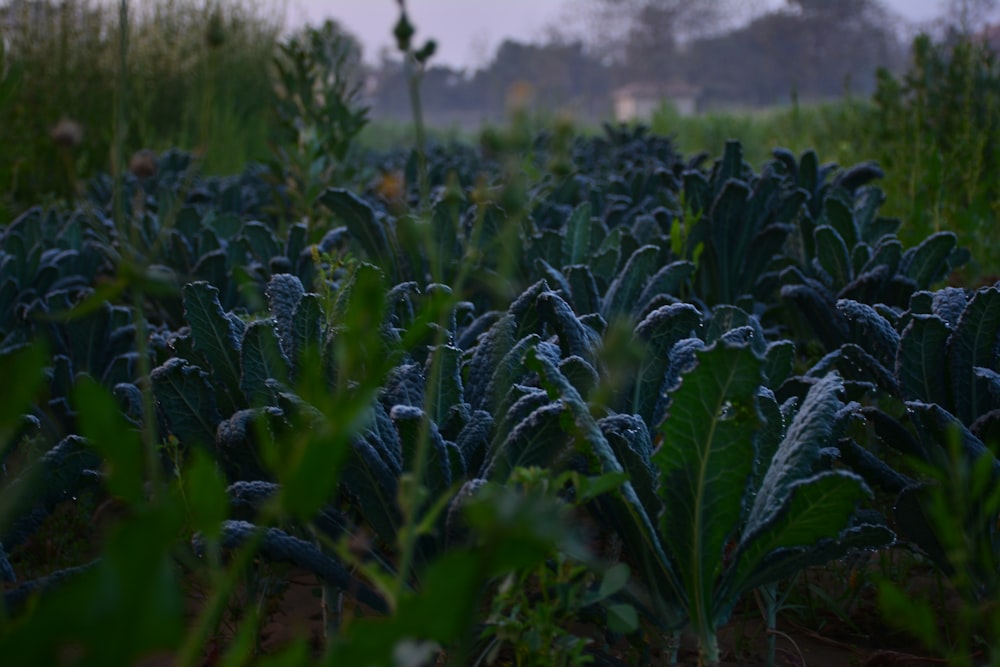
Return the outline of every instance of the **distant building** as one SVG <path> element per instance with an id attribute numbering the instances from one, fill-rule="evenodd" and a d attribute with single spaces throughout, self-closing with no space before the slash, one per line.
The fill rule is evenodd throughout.
<path id="1" fill-rule="evenodd" d="M 690 116 L 698 112 L 701 89 L 685 82 L 677 82 L 664 85 L 640 83 L 632 83 L 613 91 L 613 101 L 614 117 L 617 122 L 649 121 L 656 110 L 665 103 L 672 104 L 681 116 Z"/>

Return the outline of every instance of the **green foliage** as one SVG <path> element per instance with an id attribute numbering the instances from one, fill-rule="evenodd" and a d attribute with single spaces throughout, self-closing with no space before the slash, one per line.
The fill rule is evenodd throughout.
<path id="1" fill-rule="evenodd" d="M 996 202 L 1000 196 L 997 186 L 1000 163 L 996 147 L 1000 137 L 1000 124 L 997 120 L 1000 98 L 997 93 L 1000 67 L 992 47 L 969 36 L 958 36 L 946 43 L 936 43 L 925 34 L 913 40 L 911 68 L 900 78 L 881 70 L 874 100 L 877 109 L 873 127 L 879 159 L 890 175 L 887 186 L 894 195 L 893 209 L 907 221 L 903 237 L 913 242 L 933 231 L 949 230 L 958 234 L 960 243 L 980 247 L 988 246 L 988 230 L 997 213 Z M 993 273 L 998 259 L 986 249 L 977 256 L 980 271 L 987 275 Z"/>
<path id="2" fill-rule="evenodd" d="M 363 75 L 360 46 L 333 21 L 327 20 L 321 27 L 310 27 L 280 43 L 273 62 L 276 126 L 273 146 L 274 156 L 270 164 L 274 177 L 285 187 L 298 215 L 309 215 L 320 192 L 331 184 L 352 177 L 357 161 L 347 159 L 356 138 L 368 122 L 368 109 L 360 103 L 360 93 Z"/>
<path id="3" fill-rule="evenodd" d="M 700 642 L 703 662 L 710 665 L 719 663 L 716 629 L 725 621 L 739 596 L 757 586 L 772 583 L 809 564 L 825 562 L 861 545 L 873 547 L 891 542 L 892 534 L 880 525 L 851 524 L 857 501 L 870 492 L 856 475 L 820 468 L 820 452 L 833 438 L 841 405 L 836 396 L 840 380 L 832 375 L 813 386 L 786 430 L 772 398 L 757 389 L 762 379 L 759 361 L 749 348 L 718 346 L 700 353 L 697 369 L 687 374 L 672 397 L 671 415 L 663 423 L 664 446 L 653 459 L 663 476 L 661 490 L 664 507 L 659 528 L 683 591 L 683 604 Z M 779 423 L 761 424 L 763 415 L 779 418 Z"/>
<path id="4" fill-rule="evenodd" d="M 266 157 L 262 113 L 272 102 L 268 80 L 260 74 L 265 72 L 281 27 L 272 5 L 257 0 L 226 4 L 210 17 L 212 8 L 206 3 L 154 1 L 133 4 L 129 34 L 130 49 L 124 74 L 130 102 L 125 147 L 128 155 L 145 147 L 159 152 L 177 144 L 202 151 L 209 170 L 236 171 L 249 160 Z M 0 112 L 5 157 L 0 173 L 0 186 L 15 212 L 51 196 L 74 199 L 82 193 L 82 179 L 109 166 L 118 79 L 118 17 L 117 6 L 77 0 L 71 2 L 13 3 L 14 20 L 5 33 L 5 92 Z M 207 39 L 206 26 L 221 28 L 226 41 L 215 46 Z M 125 172 L 127 163 L 116 167 Z"/>
<path id="5" fill-rule="evenodd" d="M 994 454 L 982 447 L 972 452 L 957 422 L 951 422 L 935 434 L 943 452 L 936 463 L 923 462 L 917 468 L 926 474 L 926 482 L 908 488 L 900 495 L 898 503 L 899 520 L 913 540 L 939 561 L 961 601 L 956 613 L 942 628 L 926 601 L 918 600 L 895 582 L 883 581 L 879 588 L 879 599 L 884 612 L 892 624 L 909 632 L 929 648 L 946 656 L 953 665 L 973 665 L 973 652 L 981 647 L 990 661 L 995 662 L 998 656 L 996 633 L 1000 621 L 994 604 L 1000 580 L 1000 539 L 997 526 L 1000 515 L 1000 490 L 997 485 L 998 465 Z"/>
<path id="6" fill-rule="evenodd" d="M 602 611 L 611 632 L 631 633 L 639 626 L 635 608 L 625 602 L 615 602 L 615 597 L 626 587 L 630 574 L 627 564 L 617 563 L 598 575 L 586 564 L 575 561 L 565 554 L 557 552 L 547 561 L 532 569 L 523 570 L 519 576 L 509 575 L 499 582 L 482 638 L 490 640 L 483 652 L 487 662 L 494 662 L 505 648 L 513 651 L 515 665 L 580 665 L 594 662 L 594 657 L 586 652 L 591 640 L 576 635 L 569 625 L 584 622 L 594 607 L 603 607 Z M 509 482 L 520 486 L 530 495 L 538 494 L 556 501 L 554 495 L 568 478 L 573 482 L 577 492 L 575 502 L 580 504 L 612 489 L 615 484 L 615 476 L 611 475 L 590 479 L 566 473 L 554 478 L 540 469 L 518 469 Z"/>
<path id="7" fill-rule="evenodd" d="M 304 161 L 279 158 L 282 175 L 298 170 L 298 186 L 273 190 L 264 169 L 252 166 L 236 177 L 202 177 L 190 154 L 162 153 L 155 173 L 90 181 L 81 207 L 70 211 L 30 209 L 0 229 L 0 358 L 27 393 L 1 402 L 0 437 L 11 468 L 0 485 L 0 577 L 12 580 L 24 571 L 14 554 L 68 498 L 85 491 L 128 508 L 87 560 L 5 589 L 0 647 L 24 662 L 50 662 L 71 652 L 95 664 L 131 664 L 157 650 L 174 649 L 178 664 L 196 664 L 240 581 L 259 600 L 263 567 L 286 562 L 319 577 L 326 634 L 320 657 L 297 643 L 272 659 L 279 663 L 386 664 L 508 655 L 523 664 L 573 664 L 610 659 L 608 644 L 641 625 L 637 655 L 655 635 L 668 645 L 685 625 L 692 626 L 709 664 L 718 661 L 717 632 L 741 600 L 759 588 L 773 630 L 780 583 L 806 568 L 891 543 L 895 536 L 870 503 L 872 487 L 891 494 L 891 526 L 954 578 L 969 609 L 995 593 L 996 575 L 995 441 L 1000 385 L 996 288 L 930 290 L 968 258 L 944 230 L 903 248 L 871 162 L 844 169 L 821 163 L 816 151 L 775 150 L 758 174 L 736 141 L 714 162 L 682 159 L 674 143 L 643 128 L 606 127 L 600 136 L 575 136 L 565 127 L 534 137 L 526 124 L 482 148 L 430 146 L 362 157 L 351 148 L 364 119 L 346 79 L 330 98 L 315 95 L 318 80 L 342 73 L 351 59 L 329 27 L 289 43 L 282 77 L 310 100 L 284 97 L 288 128 L 309 116 L 317 133 L 286 142 Z M 414 97 L 432 47 L 413 48 L 414 29 L 403 11 L 395 34 L 410 61 Z M 237 630 L 226 660 L 249 661 L 262 615 L 252 612 Z M 196 577 L 209 581 L 209 593 L 186 618 L 178 584 Z M 208 16 L 210 61 L 230 43 L 219 8 Z M 98 623 L 114 623 L 132 632 L 120 645 L 96 644 Z M 581 546 L 581 524 L 602 548 L 594 555 Z M 892 449 L 918 458 L 921 465 L 902 466 Z M 151 583 L 155 594 L 138 601 L 135 590 Z M 49 354 L 23 346 L 42 337 Z M 75 607 L 96 618 L 67 619 Z M 29 642 L 47 627 L 49 642 Z"/>

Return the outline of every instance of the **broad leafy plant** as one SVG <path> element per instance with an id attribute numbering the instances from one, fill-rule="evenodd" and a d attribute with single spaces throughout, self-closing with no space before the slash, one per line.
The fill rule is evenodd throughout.
<path id="1" fill-rule="evenodd" d="M 672 393 L 667 416 L 658 428 L 663 444 L 654 452 L 650 434 L 641 420 L 621 416 L 595 421 L 579 393 L 554 364 L 538 354 L 532 358 L 555 396 L 593 467 L 607 473 L 625 468 L 631 481 L 605 503 L 604 515 L 623 537 L 623 552 L 630 560 L 666 630 L 675 631 L 689 622 L 699 639 L 704 664 L 719 664 L 716 629 L 725 622 L 738 599 L 755 587 L 769 585 L 808 566 L 838 558 L 854 548 L 874 548 L 892 542 L 892 533 L 879 521 L 856 513 L 857 503 L 871 493 L 856 474 L 830 468 L 823 451 L 834 444 L 844 416 L 851 411 L 837 398 L 842 382 L 833 374 L 812 387 L 797 410 L 794 404 L 782 407 L 765 387 L 761 360 L 750 347 L 721 341 L 694 354 L 698 365 L 684 374 L 679 386 Z"/>

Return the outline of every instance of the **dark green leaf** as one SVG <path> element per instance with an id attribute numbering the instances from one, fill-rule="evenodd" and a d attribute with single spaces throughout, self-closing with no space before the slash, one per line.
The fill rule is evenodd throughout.
<path id="1" fill-rule="evenodd" d="M 159 409 L 170 431 L 185 446 L 199 445 L 212 448 L 214 444 L 217 426 L 221 420 L 215 401 L 215 393 L 209 382 L 207 374 L 197 367 L 189 365 L 181 358 L 172 358 L 151 372 L 152 385 Z"/>
<path id="2" fill-rule="evenodd" d="M 322 552 L 316 545 L 288 534 L 278 528 L 264 528 L 242 521 L 225 521 L 222 526 L 223 548 L 234 549 L 256 539 L 255 534 L 259 533 L 260 538 L 258 550 L 261 555 L 269 560 L 277 562 L 289 562 L 314 574 L 332 586 L 345 590 L 350 590 L 358 600 L 378 611 L 387 612 L 387 606 L 384 600 L 368 586 L 351 575 L 345 566 L 336 559 Z"/>
<path id="3" fill-rule="evenodd" d="M 859 242 L 859 231 L 852 212 L 844 198 L 840 196 L 828 196 L 823 202 L 823 209 L 820 219 L 820 225 L 827 225 L 836 231 L 848 249 L 854 248 Z"/>
<path id="4" fill-rule="evenodd" d="M 195 349 L 203 354 L 210 365 L 210 373 L 220 387 L 229 394 L 229 400 L 235 400 L 240 394 L 240 332 L 237 326 L 224 312 L 219 301 L 219 290 L 205 282 L 197 282 L 186 285 L 183 289 L 185 314 L 191 328 Z"/>
<path id="5" fill-rule="evenodd" d="M 394 471 L 386 461 L 387 454 L 379 451 L 367 440 L 359 437 L 352 440 L 352 451 L 345 465 L 341 485 L 354 498 L 366 520 L 376 532 L 380 539 L 390 545 L 396 542 L 400 517 L 396 503 L 398 471 Z"/>
<path id="6" fill-rule="evenodd" d="M 274 319 L 277 334 L 281 343 L 281 349 L 286 357 L 292 358 L 295 350 L 294 331 L 294 316 L 305 293 L 302 283 L 296 276 L 288 274 L 280 274 L 272 276 L 266 291 L 271 315 Z"/>
<path id="7" fill-rule="evenodd" d="M 993 287 L 978 290 L 965 308 L 948 341 L 948 362 L 955 412 L 964 424 L 971 424 L 983 410 L 985 397 L 976 381 L 973 370 L 976 366 L 991 368 L 996 366 L 998 335 L 1000 331 L 1000 289 Z"/>
<path id="8" fill-rule="evenodd" d="M 632 312 L 637 313 L 644 311 L 653 299 L 660 295 L 678 296 L 686 282 L 693 276 L 696 267 L 692 262 L 684 261 L 675 261 L 663 267 L 650 277 L 646 285 L 636 301 Z"/>
<path id="9" fill-rule="evenodd" d="M 600 309 L 600 297 L 594 276 L 589 266 L 585 265 L 574 265 L 564 269 L 566 278 L 570 286 L 572 302 L 575 311 L 579 314 L 597 313 Z"/>
<path id="10" fill-rule="evenodd" d="M 415 473 L 418 453 L 424 441 L 427 453 L 424 463 L 424 477 L 421 481 L 435 499 L 452 484 L 448 453 L 444 442 L 435 423 L 429 421 L 422 409 L 410 406 L 397 405 L 392 408 L 390 415 L 398 434 L 403 456 L 403 471 Z"/>
<path id="11" fill-rule="evenodd" d="M 698 309 L 689 304 L 672 304 L 658 309 L 649 314 L 636 328 L 635 333 L 636 337 L 648 345 L 652 358 L 667 358 L 674 345 L 680 340 L 690 337 L 698 332 L 702 327 L 701 314 Z"/>
<path id="12" fill-rule="evenodd" d="M 850 332 L 850 341 L 856 344 L 874 357 L 882 364 L 891 368 L 895 362 L 900 341 L 899 335 L 891 323 L 884 318 L 871 306 L 848 299 L 842 299 L 837 302 L 837 309 L 844 317 Z"/>
<path id="13" fill-rule="evenodd" d="M 589 327 L 583 324 L 570 307 L 568 303 L 557 294 L 550 292 L 544 292 L 536 299 L 536 306 L 539 317 L 558 337 L 561 352 L 564 357 L 575 355 L 585 359 L 592 359 L 600 345 L 600 337 Z"/>
<path id="14" fill-rule="evenodd" d="M 228 498 L 224 481 L 211 458 L 201 450 L 195 450 L 191 459 L 182 476 L 182 482 L 184 489 L 184 500 L 190 523 L 192 529 L 211 539 L 221 536 L 224 521 L 228 514 Z"/>
<path id="15" fill-rule="evenodd" d="M 303 356 L 309 349 L 316 355 L 324 348 L 325 323 L 319 296 L 315 294 L 304 294 L 298 304 L 293 315 L 292 328 L 292 348 L 288 355 L 293 368 L 298 369 Z"/>
<path id="16" fill-rule="evenodd" d="M 662 473 L 659 492 L 664 501 L 664 509 L 660 517 L 660 529 L 670 547 L 691 606 L 690 612 L 701 628 L 713 628 L 718 620 L 711 601 L 716 578 L 722 570 L 725 545 L 740 518 L 743 494 L 753 466 L 753 434 L 760 424 L 755 405 L 755 393 L 761 380 L 760 361 L 749 348 L 717 346 L 698 353 L 698 366 L 684 376 L 680 387 L 673 393 L 670 414 L 661 427 L 664 443 L 652 459 Z"/>
<path id="17" fill-rule="evenodd" d="M 939 617 L 928 600 L 915 598 L 898 585 L 888 581 L 882 581 L 878 588 L 878 605 L 887 621 L 896 626 L 901 628 L 933 650 L 938 650 L 944 646 L 941 640 Z"/>
<path id="18" fill-rule="evenodd" d="M 535 466 L 545 468 L 550 466 L 564 456 L 572 441 L 563 427 L 562 418 L 564 409 L 560 403 L 550 403 L 535 410 L 511 430 L 509 434 L 496 450 L 484 475 L 488 479 L 500 482 L 505 482 L 514 468 Z"/>
<path id="19" fill-rule="evenodd" d="M 597 599 L 602 600 L 607 598 L 619 592 L 624 589 L 628 582 L 630 577 L 630 569 L 628 565 L 624 563 L 617 563 L 604 572 L 601 581 L 599 589 L 597 593 Z"/>
<path id="20" fill-rule="evenodd" d="M 896 535 L 881 523 L 862 523 L 850 527 L 840 533 L 836 539 L 823 539 L 807 547 L 780 548 L 767 554 L 763 560 L 758 562 L 756 570 L 740 581 L 740 590 L 732 590 L 729 586 L 730 581 L 735 581 L 736 568 L 730 569 L 731 576 L 720 587 L 729 597 L 730 606 L 734 604 L 742 597 L 741 592 L 745 593 L 765 584 L 772 584 L 811 567 L 821 566 L 856 552 L 871 552 L 893 544 Z"/>
<path id="21" fill-rule="evenodd" d="M 144 449 L 138 432 L 122 415 L 114 398 L 91 378 L 84 376 L 79 379 L 74 392 L 74 404 L 80 416 L 81 431 L 91 445 L 101 453 L 107 470 L 107 482 L 110 491 L 132 505 L 136 505 L 144 501 Z"/>
<path id="22" fill-rule="evenodd" d="M 47 356 L 44 346 L 40 344 L 28 345 L 6 354 L 0 355 L 0 377 L 9 378 L 17 378 L 16 382 L 3 382 L 0 391 L 0 454 L 17 428 L 21 415 L 25 413 L 41 389 L 45 377 L 43 371 Z"/>
<path id="23" fill-rule="evenodd" d="M 768 344 L 764 357 L 764 371 L 769 387 L 777 388 L 790 376 L 793 369 L 795 358 L 795 344 L 790 341 L 784 340 Z"/>
<path id="24" fill-rule="evenodd" d="M 603 300 L 601 312 L 605 319 L 633 315 L 638 304 L 636 302 L 646 284 L 658 265 L 659 259 L 659 247 L 648 245 L 640 248 L 630 257 L 622 271 L 610 284 Z"/>
<path id="25" fill-rule="evenodd" d="M 425 376 L 432 382 L 426 389 L 430 392 L 428 407 L 431 419 L 438 424 L 444 424 L 447 419 L 450 409 L 464 401 L 461 377 L 461 364 L 462 350 L 449 345 L 441 345 L 433 349 L 428 357 L 424 371 Z M 436 375 L 434 368 L 437 364 Z"/>
<path id="26" fill-rule="evenodd" d="M 233 213 L 222 213 L 209 218 L 209 225 L 216 233 L 220 239 L 229 240 L 236 236 L 242 227 L 242 224 L 239 216 Z"/>
<path id="27" fill-rule="evenodd" d="M 948 259 L 957 244 L 957 238 L 954 233 L 941 231 L 928 237 L 916 247 L 908 250 L 904 255 L 900 264 L 900 271 L 913 280 L 917 285 L 919 289 L 927 289 L 933 284 L 941 280 L 950 272 L 951 268 L 948 263 Z"/>
<path id="28" fill-rule="evenodd" d="M 242 373 L 240 385 L 251 406 L 266 403 L 272 392 L 267 386 L 270 379 L 286 385 L 288 381 L 289 364 L 283 353 L 272 320 L 259 320 L 250 324 L 245 330 L 240 348 L 240 360 Z"/>
<path id="29" fill-rule="evenodd" d="M 380 218 L 369 204 L 352 192 L 338 188 L 328 188 L 319 197 L 319 201 L 330 209 L 336 217 L 343 221 L 353 237 L 359 241 L 371 260 L 379 262 L 390 276 L 395 277 L 396 258 L 394 235 L 384 220 Z"/>
<path id="30" fill-rule="evenodd" d="M 589 264 L 594 276 L 605 287 L 610 286 L 615 279 L 621 259 L 621 228 L 616 226 L 602 242 Z"/>
<path id="31" fill-rule="evenodd" d="M 592 208 L 589 202 L 584 202 L 574 209 L 567 221 L 562 243 L 563 266 L 581 264 L 589 257 L 591 244 L 591 224 Z"/>
<path id="32" fill-rule="evenodd" d="M 608 627 L 611 631 L 626 634 L 633 632 L 639 627 L 639 622 L 638 615 L 635 608 L 629 604 L 614 604 L 607 607 L 607 617 Z"/>
<path id="33" fill-rule="evenodd" d="M 832 227 L 825 225 L 819 225 L 814 232 L 817 259 L 821 267 L 832 280 L 832 286 L 840 287 L 848 284 L 852 278 L 852 266 L 848 249 L 843 238 Z"/>
<path id="34" fill-rule="evenodd" d="M 717 306 L 713 309 L 711 318 L 708 323 L 704 336 L 706 344 L 710 345 L 723 338 L 729 332 L 744 327 L 749 327 L 749 342 L 751 349 L 757 354 L 763 357 L 767 348 L 767 343 L 764 332 L 757 318 L 738 307 L 730 305 L 723 304 Z"/>
<path id="35" fill-rule="evenodd" d="M 905 400 L 917 400 L 936 403 L 954 409 L 950 399 L 949 384 L 947 380 L 948 367 L 947 344 L 951 331 L 947 323 L 935 315 L 913 315 L 901 334 L 895 365 L 895 373 L 899 383 L 902 396 Z"/>
<path id="36" fill-rule="evenodd" d="M 752 285 L 738 285 L 745 254 L 752 236 L 758 231 L 747 218 L 747 203 L 751 193 L 749 188 L 744 182 L 737 180 L 728 180 L 715 200 L 707 220 L 711 227 L 711 232 L 700 267 L 702 275 L 707 273 L 712 284 L 716 285 L 714 293 L 716 302 L 733 303 L 738 296 L 751 292 Z"/>

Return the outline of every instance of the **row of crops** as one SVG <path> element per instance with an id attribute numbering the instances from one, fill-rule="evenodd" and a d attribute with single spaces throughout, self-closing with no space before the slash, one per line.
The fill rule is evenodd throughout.
<path id="1" fill-rule="evenodd" d="M 937 567 L 971 611 L 997 594 L 998 464 L 992 449 L 1000 429 L 1000 289 L 941 286 L 971 256 L 945 231 L 907 248 L 896 237 L 899 221 L 881 216 L 880 169 L 867 163 L 844 169 L 780 150 L 758 171 L 744 161 L 739 143 L 730 141 L 719 158 L 683 159 L 665 138 L 609 126 L 600 137 L 574 139 L 565 151 L 544 134 L 513 161 L 466 147 L 434 148 L 423 162 L 403 153 L 369 156 L 357 180 L 324 190 L 315 218 L 289 222 L 288 203 L 255 166 L 232 178 L 200 178 L 184 153 L 163 154 L 155 173 L 127 177 L 120 199 L 111 178 L 96 178 L 75 210 L 31 209 L 0 231 L 0 363 L 7 372 L 0 417 L 6 463 L 0 507 L 0 574 L 5 580 L 0 652 L 20 664 L 47 664 L 70 647 L 82 664 L 125 664 L 158 648 L 194 662 L 212 625 L 211 604 L 192 632 L 177 583 L 194 570 L 250 574 L 263 561 L 291 562 L 321 578 L 328 630 L 322 657 L 331 664 L 431 664 L 441 655 L 458 664 L 504 647 L 490 601 L 500 579 L 573 558 L 590 572 L 575 613 L 601 630 L 566 650 L 601 664 L 622 664 L 610 646 L 626 635 L 638 659 L 655 649 L 676 660 L 680 630 L 693 631 L 706 665 L 720 661 L 717 631 L 747 597 L 762 593 L 773 627 L 781 587 L 799 572 L 859 553 L 903 548 Z M 13 553 L 46 527 L 49 516 L 85 492 L 113 498 L 132 509 L 99 551 L 55 572 L 25 581 Z M 989 651 L 989 614 L 972 614 L 964 649 Z M 94 641 L 111 621 L 133 629 L 120 641 Z M 282 654 L 289 665 L 317 658 L 303 649 Z"/>

